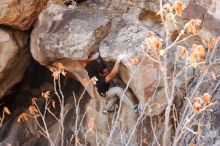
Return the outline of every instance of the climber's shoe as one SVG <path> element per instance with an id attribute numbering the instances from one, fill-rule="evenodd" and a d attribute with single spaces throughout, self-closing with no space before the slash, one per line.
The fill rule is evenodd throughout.
<path id="1" fill-rule="evenodd" d="M 111 113 L 118 111 L 119 106 L 118 105 L 118 104 L 113 105 L 115 106 L 111 106 L 111 107 L 104 110 L 103 111 L 104 114 Z"/>
<path id="2" fill-rule="evenodd" d="M 133 110 L 133 111 L 137 113 L 138 112 L 142 111 L 142 106 L 140 105 L 134 105 Z"/>

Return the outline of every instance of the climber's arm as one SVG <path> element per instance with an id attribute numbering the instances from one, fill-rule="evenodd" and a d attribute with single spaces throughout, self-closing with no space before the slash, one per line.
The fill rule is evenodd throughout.
<path id="1" fill-rule="evenodd" d="M 89 62 L 90 62 L 98 58 L 99 57 L 99 53 L 97 53 L 95 54 L 89 58 L 85 60 L 80 61 L 79 59 L 79 62 L 85 69 L 85 67 Z"/>
<path id="2" fill-rule="evenodd" d="M 85 68 L 85 66 L 90 62 L 87 60 L 80 61 L 79 59 L 79 62 L 81 65 L 82 66 Z"/>
<path id="3" fill-rule="evenodd" d="M 105 77 L 105 80 L 107 83 L 111 81 L 117 74 L 119 70 L 119 68 L 120 62 L 116 63 L 118 62 L 116 62 L 113 68 L 109 74 Z"/>
<path id="4" fill-rule="evenodd" d="M 119 70 L 119 66 L 121 61 L 125 56 L 126 55 L 120 55 L 118 56 L 113 68 L 109 74 L 105 77 L 105 80 L 107 83 L 111 81 L 117 74 Z"/>

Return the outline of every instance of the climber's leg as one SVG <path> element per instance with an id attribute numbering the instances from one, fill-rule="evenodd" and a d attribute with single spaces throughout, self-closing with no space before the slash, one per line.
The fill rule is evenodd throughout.
<path id="1" fill-rule="evenodd" d="M 112 98 L 108 103 L 106 107 L 106 109 L 109 113 L 110 112 L 114 111 L 118 109 L 119 105 L 117 104 L 119 99 L 118 97 L 112 97 Z"/>
<path id="2" fill-rule="evenodd" d="M 133 98 L 132 97 L 128 97 L 126 94 L 122 94 L 124 93 L 124 89 L 120 87 L 111 87 L 106 94 L 106 98 L 110 98 L 116 96 L 120 98 L 121 101 L 122 99 L 122 102 L 126 103 L 129 107 L 133 109 L 135 105 L 135 102 Z M 113 100 L 108 104 L 107 109 L 111 107 L 111 109 L 113 105 L 114 107 L 114 103 L 116 102 L 113 102 L 118 100 Z"/>

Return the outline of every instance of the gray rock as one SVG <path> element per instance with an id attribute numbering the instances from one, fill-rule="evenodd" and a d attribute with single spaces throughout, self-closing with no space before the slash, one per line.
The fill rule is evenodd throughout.
<path id="1" fill-rule="evenodd" d="M 146 57 L 144 57 L 144 53 L 146 53 L 142 45 L 141 45 L 146 37 L 147 32 L 155 26 L 150 27 L 146 27 L 141 21 L 140 23 L 139 16 L 142 12 L 142 10 L 138 8 L 132 8 L 126 13 L 122 17 L 122 19 L 113 21 L 112 30 L 110 33 L 100 45 L 100 51 L 102 56 L 106 61 L 115 60 L 119 54 L 126 54 L 127 58 L 123 61 L 123 65 L 120 69 L 120 75 L 122 79 L 125 83 L 129 82 L 129 86 L 139 101 L 139 104 L 143 106 L 149 102 L 150 105 L 154 105 L 154 113 L 151 115 L 156 115 L 161 113 L 165 107 L 166 103 L 166 99 L 161 86 L 156 95 L 152 97 L 157 85 L 159 82 L 158 74 L 159 76 L 159 70 L 157 64 Z M 139 58 L 140 62 L 143 59 L 142 63 L 139 65 L 135 65 L 130 62 L 135 57 Z M 151 16 L 149 14 L 149 18 L 145 19 L 151 19 Z"/>
<path id="2" fill-rule="evenodd" d="M 96 47 L 107 34 L 109 30 L 110 26 L 110 22 L 108 19 L 101 15 L 93 12 L 80 9 L 73 9 L 62 6 L 56 5 L 52 5 L 46 9 L 41 13 L 39 17 L 36 25 L 31 35 L 31 52 L 33 57 L 39 62 L 44 65 L 63 58 L 68 59 L 74 60 L 78 59 L 82 60 L 87 58 L 90 52 L 96 50 Z"/>
<path id="3" fill-rule="evenodd" d="M 30 60 L 30 56 L 29 49 L 27 45 L 27 41 L 28 37 L 27 34 L 24 33 L 20 31 L 7 28 L 2 28 L 1 26 L 0 31 L 0 98 L 4 95 L 10 93 L 10 88 L 17 83 L 23 78 L 23 75 L 28 65 Z"/>

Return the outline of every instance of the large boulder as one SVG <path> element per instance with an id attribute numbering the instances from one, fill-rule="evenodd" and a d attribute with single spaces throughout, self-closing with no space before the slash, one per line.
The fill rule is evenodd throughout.
<path id="1" fill-rule="evenodd" d="M 30 58 L 29 47 L 27 46 L 28 42 L 28 38 L 27 34 L 20 31 L 1 27 L 0 30 L 0 98 L 4 95 L 8 93 L 10 93 L 10 88 L 17 83 L 23 78 L 23 75 L 29 63 Z"/>
<path id="2" fill-rule="evenodd" d="M 66 71 L 68 71 L 70 76 L 72 76 L 83 84 L 85 80 L 89 80 L 88 76 L 84 68 L 79 64 L 77 60 L 87 59 L 90 52 L 95 51 L 97 47 L 102 40 L 108 33 L 111 24 L 109 19 L 100 14 L 93 12 L 95 11 L 88 10 L 88 8 L 83 8 L 79 7 L 74 9 L 62 6 L 56 5 L 52 5 L 41 13 L 38 19 L 36 26 L 32 32 L 31 37 L 31 51 L 32 55 L 40 64 L 45 65 L 51 65 L 51 63 L 58 61 L 62 63 L 65 67 Z M 87 90 L 92 97 L 93 94 L 92 86 L 88 86 Z"/>
<path id="3" fill-rule="evenodd" d="M 0 3 L 0 24 L 9 25 L 9 26 L 23 30 L 28 30 L 33 24 L 39 13 L 47 6 L 48 0 L 1 0 Z M 66 0 L 56 0 L 53 2 L 62 3 Z"/>
<path id="4" fill-rule="evenodd" d="M 84 68 L 79 64 L 77 60 L 87 59 L 90 52 L 95 51 L 97 47 L 102 40 L 108 33 L 111 24 L 109 19 L 98 13 L 94 13 L 98 11 L 87 10 L 89 8 L 84 8 L 78 7 L 74 9 L 62 6 L 56 5 L 52 5 L 41 13 L 36 24 L 36 26 L 32 32 L 31 37 L 31 51 L 33 58 L 43 65 L 50 65 L 54 62 L 58 61 L 62 63 L 71 76 L 83 83 L 85 79 L 89 81 L 88 76 Z M 92 86 L 89 86 L 88 90 L 91 96 L 93 96 Z"/>
<path id="5" fill-rule="evenodd" d="M 109 30 L 110 26 L 110 22 L 107 18 L 100 14 L 89 11 L 85 9 L 76 8 L 76 9 L 69 8 L 62 6 L 56 5 L 52 5 L 41 13 L 38 19 L 36 26 L 32 32 L 31 37 L 31 52 L 33 57 L 40 63 L 45 65 L 53 62 L 57 60 L 62 58 L 74 60 L 78 59 L 82 60 L 87 58 L 89 53 L 95 50 L 97 46 L 107 34 Z"/>

